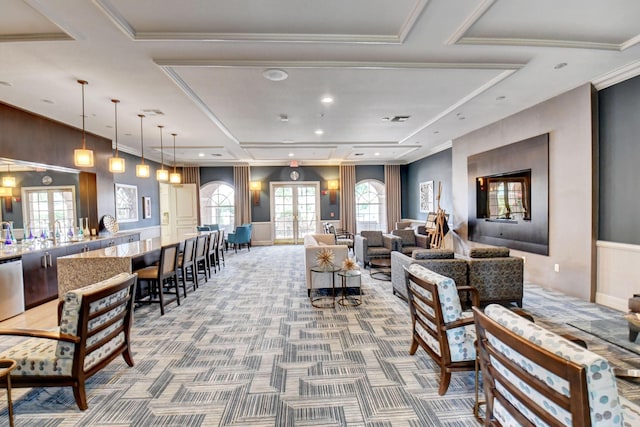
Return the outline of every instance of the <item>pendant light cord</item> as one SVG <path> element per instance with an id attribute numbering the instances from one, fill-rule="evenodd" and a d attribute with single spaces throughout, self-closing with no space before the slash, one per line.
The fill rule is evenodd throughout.
<path id="1" fill-rule="evenodd" d="M 163 155 L 163 133 L 162 131 L 164 126 L 162 125 L 158 125 L 158 128 L 160 128 L 160 133 L 161 151 L 161 170 L 164 170 Z"/>
<path id="2" fill-rule="evenodd" d="M 173 133 L 173 148 L 174 166 L 174 175 L 176 172 L 176 152 L 175 150 L 176 146 L 175 141 L 175 137 L 178 135 L 175 133 Z"/>
<path id="3" fill-rule="evenodd" d="M 141 164 L 144 164 L 144 152 L 143 133 L 143 119 L 145 116 L 141 114 L 139 114 L 140 119 L 141 137 Z"/>
<path id="4" fill-rule="evenodd" d="M 113 104 L 114 102 L 115 110 L 115 157 L 118 157 L 118 121 L 117 106 L 120 101 L 116 99 L 112 99 Z"/>
<path id="5" fill-rule="evenodd" d="M 78 83 L 80 83 L 82 87 L 82 145 L 83 143 L 82 149 L 85 150 L 86 148 L 85 126 L 85 85 L 89 83 L 88 82 L 83 80 L 78 80 Z"/>

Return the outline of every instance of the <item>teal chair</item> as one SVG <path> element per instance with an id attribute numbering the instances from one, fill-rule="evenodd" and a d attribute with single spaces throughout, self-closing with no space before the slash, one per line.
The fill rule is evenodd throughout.
<path id="1" fill-rule="evenodd" d="M 251 230 L 251 225 L 249 224 L 247 225 L 242 225 L 237 227 L 233 233 L 228 233 L 227 240 L 228 244 L 233 244 L 235 252 L 237 253 L 238 248 L 245 244 L 250 252 Z"/>
<path id="2" fill-rule="evenodd" d="M 200 232 L 207 232 L 211 231 L 211 228 L 207 225 L 203 225 L 205 226 L 196 226 L 197 231 Z"/>
<path id="3" fill-rule="evenodd" d="M 209 230 L 212 231 L 218 231 L 219 229 L 219 225 L 217 224 L 205 224 L 203 225 L 209 227 Z"/>

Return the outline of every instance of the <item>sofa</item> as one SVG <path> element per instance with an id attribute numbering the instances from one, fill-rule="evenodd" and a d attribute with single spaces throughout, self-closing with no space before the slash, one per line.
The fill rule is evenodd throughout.
<path id="1" fill-rule="evenodd" d="M 391 252 L 399 250 L 400 240 L 398 237 L 391 235 L 382 233 L 382 231 L 362 231 L 354 237 L 354 251 L 357 262 L 361 263 L 363 266 L 367 266 L 370 262 L 372 258 L 390 258 Z"/>
<path id="2" fill-rule="evenodd" d="M 510 256 L 510 250 L 505 247 L 477 247 L 470 250 L 466 258 L 468 266 L 468 285 L 474 287 L 479 291 L 481 305 L 492 303 L 508 304 L 515 303 L 522 308 L 523 288 L 523 278 L 524 262 L 522 258 Z"/>
<path id="3" fill-rule="evenodd" d="M 418 264 L 438 274 L 451 278 L 455 282 L 456 286 L 467 286 L 467 263 L 465 259 L 456 258 L 452 250 L 444 249 L 421 249 L 412 252 L 414 253 L 410 256 L 397 251 L 391 253 L 391 277 L 393 294 L 397 295 L 406 300 L 408 296 L 406 286 L 405 275 L 403 267 L 409 268 L 410 264 Z"/>
<path id="4" fill-rule="evenodd" d="M 619 395 L 613 369 L 606 359 L 530 321 L 499 305 L 493 304 L 485 308 L 484 313 L 475 306 L 474 311 L 479 359 L 486 404 L 485 425 L 526 425 L 530 425 L 587 426 L 640 426 L 640 408 Z"/>
<path id="5" fill-rule="evenodd" d="M 313 279 L 313 289 L 332 288 L 332 277 L 328 274 L 318 274 L 314 273 L 312 278 L 311 268 L 318 265 L 317 255 L 323 250 L 329 250 L 333 252 L 334 258 L 333 264 L 337 266 L 342 266 L 343 261 L 348 258 L 348 253 L 349 249 L 346 245 L 336 244 L 334 235 L 330 234 L 307 234 L 303 239 L 305 254 L 305 273 L 308 297 L 311 295 L 312 281 Z M 347 286 L 360 286 L 360 283 L 356 281 L 357 277 L 347 279 Z M 341 284 L 338 277 L 334 277 L 336 290 Z"/>

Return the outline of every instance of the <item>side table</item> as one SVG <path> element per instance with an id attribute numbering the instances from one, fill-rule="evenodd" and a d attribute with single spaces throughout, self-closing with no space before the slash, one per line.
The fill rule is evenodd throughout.
<path id="1" fill-rule="evenodd" d="M 311 274 L 311 287 L 310 291 L 311 293 L 310 297 L 312 306 L 316 308 L 335 308 L 335 273 L 341 270 L 341 267 L 333 265 L 328 266 L 315 266 L 310 268 Z M 331 306 L 325 305 L 317 305 L 316 303 L 321 300 L 330 297 L 324 296 L 314 296 L 313 291 L 319 289 L 313 287 L 313 280 L 314 274 L 331 274 L 331 290 L 332 294 L 330 298 L 331 298 L 332 302 Z"/>
<path id="2" fill-rule="evenodd" d="M 361 274 L 362 274 L 360 270 L 342 270 L 337 273 L 341 280 L 342 295 L 338 302 L 341 306 L 359 306 L 362 302 L 362 291 Z M 353 298 L 350 302 L 347 292 L 347 282 L 349 278 L 355 278 L 356 276 L 358 279 L 358 292 L 359 290 L 358 298 Z"/>
<path id="3" fill-rule="evenodd" d="M 10 372 L 15 369 L 17 365 L 15 361 L 10 359 L 0 359 L 0 378 L 6 378 L 7 400 L 8 407 L 9 423 L 10 427 L 14 427 L 13 414 L 13 410 L 11 396 L 11 391 Z"/>

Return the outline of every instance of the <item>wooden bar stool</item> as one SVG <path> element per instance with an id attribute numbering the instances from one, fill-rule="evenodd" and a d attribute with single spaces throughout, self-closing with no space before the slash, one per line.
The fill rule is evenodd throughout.
<path id="1" fill-rule="evenodd" d="M 180 300 L 177 273 L 179 243 L 162 246 L 159 264 L 156 266 L 150 266 L 135 271 L 138 275 L 138 281 L 139 285 L 135 303 L 159 303 L 160 307 L 161 315 L 164 315 L 164 307 L 175 300 L 180 306 Z M 142 296 L 141 282 L 147 282 L 147 294 Z M 165 294 L 175 295 L 175 297 L 165 301 Z M 171 288 L 175 289 L 172 292 Z"/>

